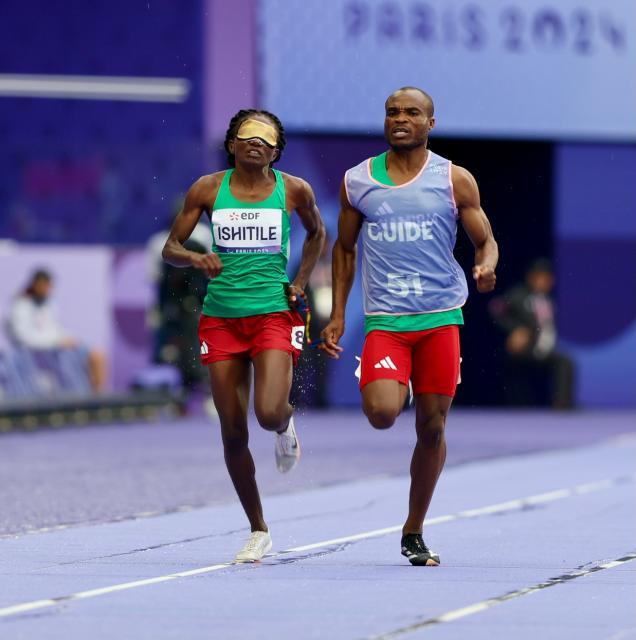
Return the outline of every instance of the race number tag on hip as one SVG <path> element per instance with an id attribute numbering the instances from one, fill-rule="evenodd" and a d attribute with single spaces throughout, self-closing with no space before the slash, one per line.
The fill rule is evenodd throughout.
<path id="1" fill-rule="evenodd" d="M 266 209 L 229 208 L 213 210 L 212 223 L 215 244 L 220 253 L 277 253 L 281 251 L 282 235 L 282 215 L 287 215 L 280 209 Z"/>
<path id="2" fill-rule="evenodd" d="M 291 334 L 291 342 L 292 346 L 300 350 L 304 349 L 303 348 L 305 330 L 305 326 L 301 325 L 292 327 Z"/>

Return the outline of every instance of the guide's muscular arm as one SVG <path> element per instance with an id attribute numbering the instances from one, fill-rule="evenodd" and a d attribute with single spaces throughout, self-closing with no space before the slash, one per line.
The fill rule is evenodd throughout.
<path id="1" fill-rule="evenodd" d="M 189 237 L 197 224 L 202 213 L 211 209 L 220 185 L 222 173 L 204 176 L 195 182 L 187 192 L 183 207 L 175 219 L 162 252 L 163 259 L 174 267 L 192 267 L 202 270 L 210 279 L 219 275 L 223 268 L 221 261 L 215 253 L 200 254 L 189 250 L 184 247 L 184 243 Z"/>
<path id="2" fill-rule="evenodd" d="M 481 207 L 478 186 L 473 176 L 466 170 L 461 167 L 453 165 L 452 174 L 453 189 L 460 219 L 463 227 L 475 248 L 475 260 L 472 272 L 477 289 L 481 293 L 491 292 L 494 288 L 496 281 L 495 269 L 498 261 L 498 246 L 494 238 L 491 226 L 486 215 Z"/>
<path id="3" fill-rule="evenodd" d="M 343 180 L 340 191 L 340 210 L 338 224 L 338 236 L 333 248 L 332 257 L 332 305 L 331 320 L 321 333 L 324 342 L 320 347 L 330 356 L 336 358 L 343 349 L 337 344 L 345 329 L 345 312 L 347 300 L 354 281 L 357 258 L 357 242 L 362 224 L 362 214 L 349 203 L 344 182 Z"/>

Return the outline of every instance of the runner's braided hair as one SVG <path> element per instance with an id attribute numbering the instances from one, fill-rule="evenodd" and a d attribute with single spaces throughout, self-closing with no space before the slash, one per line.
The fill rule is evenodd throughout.
<path id="1" fill-rule="evenodd" d="M 242 123 L 252 115 L 263 115 L 270 119 L 275 125 L 278 131 L 278 140 L 277 147 L 279 152 L 276 158 L 271 164 L 273 164 L 279 160 L 286 145 L 285 130 L 279 118 L 270 112 L 265 110 L 249 109 L 238 111 L 232 118 L 228 127 L 224 143 L 224 147 L 227 154 L 228 162 L 229 166 L 235 167 L 235 156 L 229 150 L 229 142 L 234 139 Z"/>

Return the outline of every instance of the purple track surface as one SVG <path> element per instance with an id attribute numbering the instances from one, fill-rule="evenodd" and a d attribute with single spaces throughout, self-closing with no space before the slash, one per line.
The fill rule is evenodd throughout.
<path id="1" fill-rule="evenodd" d="M 249 531 L 223 467 L 218 432 L 202 419 L 152 425 L 130 425 L 0 436 L 2 503 L 0 551 L 0 637 L 9 639 L 142 638 L 460 638 L 563 638 L 623 640 L 636 637 L 636 473 L 636 437 L 634 413 L 528 413 L 455 411 L 448 420 L 449 459 L 430 510 L 425 538 L 443 559 L 439 568 L 412 568 L 399 553 L 399 528 L 405 514 L 408 486 L 407 470 L 413 441 L 412 412 L 406 412 L 389 432 L 374 432 L 357 412 L 298 415 L 297 425 L 304 451 L 300 466 L 286 477 L 274 471 L 272 435 L 253 428 L 252 443 L 266 514 L 275 543 L 271 556 L 255 566 L 230 564 Z"/>

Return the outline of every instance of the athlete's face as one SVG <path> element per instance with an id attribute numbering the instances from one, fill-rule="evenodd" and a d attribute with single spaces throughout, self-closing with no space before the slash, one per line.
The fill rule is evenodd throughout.
<path id="1" fill-rule="evenodd" d="M 417 91 L 406 90 L 395 93 L 388 98 L 385 105 L 385 115 L 384 130 L 385 138 L 391 147 L 398 150 L 411 149 L 426 145 L 429 132 L 433 127 L 435 123 L 434 117 L 430 115 L 430 104 L 424 95 Z"/>
<path id="2" fill-rule="evenodd" d="M 234 154 L 236 165 L 257 166 L 267 167 L 279 156 L 279 151 L 277 147 L 273 147 L 264 140 L 259 137 L 254 137 L 246 139 L 242 139 L 235 137 L 229 144 L 230 152 Z M 276 129 L 276 124 L 266 116 L 259 114 L 252 114 L 248 119 L 264 123 L 269 127 Z"/>

